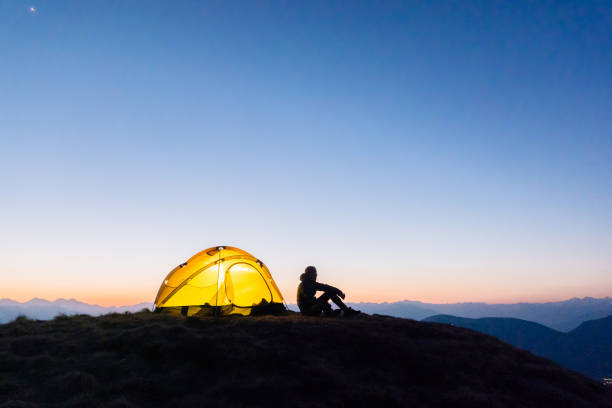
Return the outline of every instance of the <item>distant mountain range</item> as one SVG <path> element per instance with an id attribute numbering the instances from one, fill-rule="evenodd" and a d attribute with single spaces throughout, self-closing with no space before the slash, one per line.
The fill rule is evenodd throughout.
<path id="1" fill-rule="evenodd" d="M 574 329 L 585 321 L 603 318 L 612 314 L 612 298 L 608 297 L 599 299 L 587 297 L 582 299 L 576 298 L 560 302 L 501 304 L 473 303 L 436 304 L 408 300 L 389 303 L 350 303 L 350 305 L 369 314 L 380 314 L 417 320 L 421 320 L 427 317 L 442 314 L 470 318 L 493 317 L 510 317 L 539 323 L 559 331 L 567 332 Z M 0 323 L 5 323 L 21 315 L 43 320 L 50 319 L 59 314 L 84 314 L 97 315 L 114 312 L 137 311 L 146 308 L 153 308 L 153 303 L 141 303 L 134 305 L 115 307 L 107 307 L 89 304 L 73 299 L 59 299 L 52 301 L 36 298 L 23 303 L 8 299 L 0 299 Z M 297 310 L 296 305 L 289 305 L 290 309 Z"/>
<path id="2" fill-rule="evenodd" d="M 435 315 L 427 318 L 422 321 L 444 323 L 471 329 L 494 336 L 503 341 L 541 356 L 549 358 L 566 367 L 582 373 L 599 380 L 605 377 L 612 377 L 612 315 L 601 319 L 587 321 L 568 333 L 557 331 L 536 323 L 519 319 L 509 318 L 484 318 L 474 319 L 445 315 Z"/>
<path id="3" fill-rule="evenodd" d="M 353 307 L 370 314 L 381 314 L 418 320 L 434 315 L 443 314 L 471 318 L 494 317 L 508 317 L 532 321 L 560 331 L 567 332 L 576 328 L 585 321 L 603 318 L 612 314 L 612 297 L 598 299 L 589 297 L 581 298 L 575 298 L 558 302 L 536 303 L 499 304 L 473 303 L 435 304 L 408 300 L 390 303 L 351 303 Z"/>
<path id="4" fill-rule="evenodd" d="M 115 312 L 122 313 L 127 311 L 134 312 L 147 308 L 152 309 L 153 303 L 141 303 L 133 305 L 116 307 L 107 307 L 89 304 L 72 299 L 59 299 L 52 301 L 36 298 L 34 298 L 26 302 L 19 302 L 8 299 L 0 299 L 0 323 L 5 323 L 10 321 L 21 315 L 40 320 L 47 320 L 61 314 L 71 315 L 78 314 L 85 314 L 95 316 Z"/>

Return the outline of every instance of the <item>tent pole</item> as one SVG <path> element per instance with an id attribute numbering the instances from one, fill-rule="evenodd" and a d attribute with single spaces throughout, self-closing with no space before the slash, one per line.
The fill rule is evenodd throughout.
<path id="1" fill-rule="evenodd" d="M 221 249 L 219 249 L 218 254 L 218 266 L 217 277 L 215 302 L 214 315 L 214 316 L 218 316 L 219 314 L 218 295 L 219 285 L 218 287 L 220 276 L 220 259 Z"/>

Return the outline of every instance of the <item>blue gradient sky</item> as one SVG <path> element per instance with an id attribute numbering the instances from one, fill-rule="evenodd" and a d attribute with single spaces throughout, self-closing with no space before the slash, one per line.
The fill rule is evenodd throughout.
<path id="1" fill-rule="evenodd" d="M 573 296 L 612 296 L 612 5 L 608 2 L 376 2 L 46 1 L 0 1 L 0 275 L 0 298 L 69 297 L 106 304 L 151 301 L 166 272 L 201 249 L 219 244 L 234 244 L 266 262 L 288 301 L 293 302 L 298 275 L 308 263 L 318 266 L 321 281 L 339 285 L 354 302 L 409 299 L 439 302 L 472 301 L 506 302 L 557 300 Z"/>

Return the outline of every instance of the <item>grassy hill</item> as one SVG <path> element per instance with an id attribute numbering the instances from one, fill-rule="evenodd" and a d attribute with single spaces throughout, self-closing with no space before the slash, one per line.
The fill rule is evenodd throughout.
<path id="1" fill-rule="evenodd" d="M 512 347 L 492 337 L 466 329 L 440 324 L 377 316 L 348 319 L 303 317 L 296 314 L 275 317 L 185 318 L 146 312 L 91 317 L 82 315 L 69 317 L 61 316 L 50 321 L 34 321 L 22 318 L 0 327 L 0 407 L 67 406 L 79 407 L 186 406 L 238 407 L 242 406 L 349 407 L 372 406 L 521 407 L 563 406 L 580 407 L 608 406 L 604 387 L 581 375 L 565 369 L 550 361 Z"/>

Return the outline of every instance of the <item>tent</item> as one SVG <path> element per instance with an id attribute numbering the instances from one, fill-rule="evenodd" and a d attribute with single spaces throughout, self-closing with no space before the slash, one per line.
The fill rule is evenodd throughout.
<path id="1" fill-rule="evenodd" d="M 216 246 L 197 253 L 186 262 L 176 267 L 167 275 L 158 291 L 155 301 L 156 311 L 179 311 L 184 315 L 221 315 L 238 314 L 245 315 L 278 313 L 286 310 L 282 296 L 268 269 L 260 260 L 243 250 L 228 246 Z"/>

